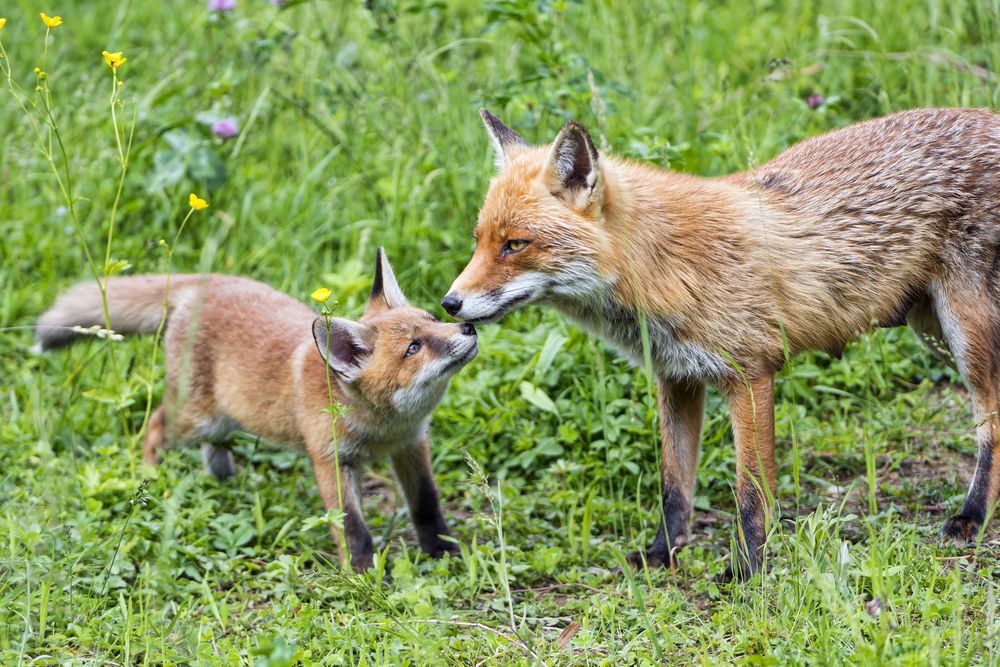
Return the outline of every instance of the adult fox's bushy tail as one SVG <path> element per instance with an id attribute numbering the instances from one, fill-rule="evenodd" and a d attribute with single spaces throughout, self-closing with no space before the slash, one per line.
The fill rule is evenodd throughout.
<path id="1" fill-rule="evenodd" d="M 159 327 L 163 313 L 164 296 L 167 288 L 167 275 L 138 275 L 136 276 L 111 278 L 107 285 L 107 299 L 111 328 L 120 333 L 153 333 Z M 106 326 L 101 294 L 96 281 L 86 281 L 75 285 L 61 295 L 53 306 L 40 317 L 36 331 L 36 344 L 39 349 L 45 351 L 68 344 L 80 335 L 72 327 Z M 176 275 L 170 277 L 169 308 L 179 289 L 189 286 L 199 280 L 197 275 Z"/>

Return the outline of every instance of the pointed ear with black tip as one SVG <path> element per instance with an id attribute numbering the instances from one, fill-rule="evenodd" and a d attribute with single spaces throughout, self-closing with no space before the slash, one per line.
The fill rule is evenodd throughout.
<path id="1" fill-rule="evenodd" d="M 583 125 L 575 121 L 570 121 L 564 126 L 551 146 L 544 173 L 549 182 L 550 191 L 559 196 L 572 206 L 591 205 L 595 202 L 599 203 L 602 195 L 603 178 L 599 156 L 589 133 Z"/>
<path id="2" fill-rule="evenodd" d="M 378 247 L 374 280 L 369 300 L 364 313 L 365 317 L 375 315 L 394 308 L 404 307 L 409 305 L 397 282 L 394 273 L 383 248 Z"/>
<path id="3" fill-rule="evenodd" d="M 481 108 L 480 113 L 491 140 L 495 153 L 495 162 L 498 170 L 503 168 L 509 161 L 509 156 L 514 152 L 528 147 L 528 143 L 512 129 L 503 123 L 500 119 L 484 108 Z"/>
<path id="4" fill-rule="evenodd" d="M 368 330 L 364 325 L 345 319 L 333 318 L 329 321 L 321 317 L 314 320 L 312 327 L 313 336 L 320 354 L 334 372 L 336 376 L 344 382 L 351 383 L 358 379 L 372 351 L 366 341 Z"/>

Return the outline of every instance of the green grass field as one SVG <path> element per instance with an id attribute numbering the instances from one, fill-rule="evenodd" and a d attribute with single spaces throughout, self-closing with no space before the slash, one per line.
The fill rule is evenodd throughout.
<path id="1" fill-rule="evenodd" d="M 651 540 L 658 520 L 658 451 L 654 388 L 649 378 L 553 313 L 531 307 L 481 331 L 482 353 L 456 379 L 432 423 L 434 463 L 449 521 L 463 556 L 434 562 L 421 555 L 387 467 L 377 466 L 367 479 L 366 517 L 393 576 L 344 574 L 329 561 L 333 549 L 307 458 L 242 435 L 234 445 L 242 471 L 226 484 L 204 475 L 198 450 L 173 450 L 155 472 L 140 465 L 141 432 L 148 407 L 163 391 L 162 361 L 150 338 L 88 341 L 43 357 L 29 353 L 35 319 L 68 284 L 105 272 L 217 271 L 251 276 L 304 299 L 321 284 L 333 289 L 339 315 L 360 317 L 378 244 L 384 245 L 412 302 L 433 310 L 472 252 L 471 230 L 494 164 L 476 109 L 486 105 L 531 141 L 548 142 L 571 117 L 584 121 L 602 149 L 707 176 L 753 167 L 804 137 L 899 109 L 931 105 L 1000 107 L 1000 2 L 996 0 L 797 0 L 582 2 L 551 0 L 291 0 L 279 9 L 266 0 L 240 0 L 231 13 L 210 13 L 202 1 L 77 0 L 51 4 L 9 0 L 0 37 L 0 347 L 0 665 L 314 665 L 1000 664 L 998 528 L 990 529 L 975 550 L 939 545 L 939 525 L 960 507 L 975 461 L 974 425 L 959 381 L 901 328 L 863 336 L 838 361 L 819 353 L 795 358 L 777 380 L 778 493 L 783 519 L 769 537 L 765 574 L 742 588 L 719 585 L 734 535 L 734 456 L 725 406 L 710 392 L 693 533 L 678 571 L 621 572 L 625 554 Z M 101 50 L 125 52 L 119 96 Z M 211 202 L 178 233 L 192 190 Z M 238 136 L 216 139 L 209 126 L 227 116 L 237 119 Z M 64 19 L 47 38 L 39 10 Z"/>

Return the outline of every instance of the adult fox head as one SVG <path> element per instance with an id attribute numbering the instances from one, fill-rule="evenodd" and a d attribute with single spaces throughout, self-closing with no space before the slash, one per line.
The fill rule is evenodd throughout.
<path id="1" fill-rule="evenodd" d="M 600 157 L 587 130 L 577 122 L 567 123 L 550 146 L 533 147 L 484 108 L 481 114 L 495 150 L 498 171 L 490 185 L 475 228 L 476 247 L 474 255 L 441 304 L 454 317 L 470 323 L 494 322 L 515 308 L 531 302 L 593 296 L 600 281 L 597 262 L 605 244 L 603 230 L 605 183 Z"/>
<path id="2" fill-rule="evenodd" d="M 354 397 L 379 410 L 421 416 L 429 412 L 441 398 L 451 377 L 477 355 L 478 347 L 475 328 L 470 324 L 450 324 L 439 322 L 429 312 L 408 305 L 382 248 L 378 252 L 373 288 L 363 316 L 359 322 L 338 318 L 317 318 L 313 324 L 313 335 L 320 353 L 341 385 Z"/>

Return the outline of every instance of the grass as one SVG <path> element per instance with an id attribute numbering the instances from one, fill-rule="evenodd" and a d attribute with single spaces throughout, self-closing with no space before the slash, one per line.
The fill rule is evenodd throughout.
<path id="1" fill-rule="evenodd" d="M 733 453 L 725 407 L 709 393 L 694 533 L 677 572 L 616 572 L 626 553 L 650 540 L 656 524 L 658 455 L 653 388 L 647 378 L 555 314 L 530 308 L 482 331 L 482 355 L 456 378 L 433 423 L 434 463 L 450 523 L 463 546 L 462 557 L 430 562 L 420 554 L 386 468 L 377 466 L 367 481 L 366 515 L 393 578 L 347 576 L 330 564 L 320 501 L 306 459 L 241 435 L 234 446 L 243 470 L 228 484 L 203 475 L 197 450 L 174 450 L 146 484 L 137 451 L 150 390 L 154 401 L 163 390 L 151 339 L 92 340 L 44 358 L 30 355 L 31 326 L 63 287 L 92 275 L 80 242 L 85 240 L 98 268 L 147 272 L 174 271 L 216 271 L 253 276 L 303 299 L 319 284 L 333 288 L 339 314 L 359 316 L 377 244 L 385 246 L 412 301 L 431 308 L 471 254 L 471 227 L 493 167 L 476 109 L 485 104 L 532 141 L 549 141 L 567 118 L 583 120 L 603 148 L 683 171 L 716 175 L 758 164 L 803 137 L 892 110 L 934 105 L 1000 106 L 1000 4 L 995 0 L 800 1 L 558 2 L 554 0 L 291 2 L 281 11 L 262 0 L 241 0 L 231 15 L 210 15 L 202 2 L 165 3 L 95 0 L 47 7 L 11 0 L 0 37 L 17 83 L 36 102 L 34 66 L 42 67 L 65 152 L 47 160 L 37 135 L 8 90 L 0 97 L 0 550 L 0 664 L 31 664 L 525 664 L 998 664 L 997 530 L 977 549 L 943 547 L 935 535 L 945 517 L 959 509 L 974 463 L 974 428 L 961 385 L 904 329 L 862 336 L 839 360 L 815 353 L 794 359 L 777 381 L 781 525 L 770 537 L 765 575 L 748 588 L 716 585 L 733 537 Z M 121 100 L 112 121 L 105 50 L 126 52 Z M 212 137 L 207 124 L 227 115 L 239 120 L 240 136 L 225 141 Z M 192 190 L 210 201 L 172 245 Z M 46 63 L 39 8 L 65 19 L 49 36 Z M 53 174 L 72 179 L 72 212 Z M 125 174 L 119 138 L 134 130 Z"/>

